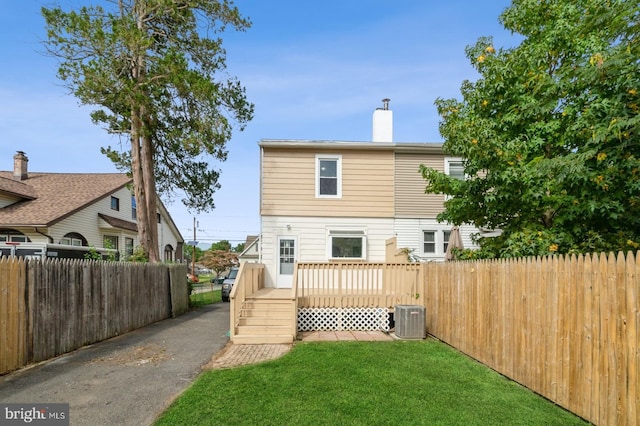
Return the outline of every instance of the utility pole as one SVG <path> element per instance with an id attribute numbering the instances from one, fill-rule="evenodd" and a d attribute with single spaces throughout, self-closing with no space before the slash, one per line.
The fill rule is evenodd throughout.
<path id="1" fill-rule="evenodd" d="M 196 223 L 196 219 L 194 216 L 193 223 L 194 223 L 193 230 L 193 242 L 194 242 L 193 246 L 192 259 L 192 277 L 196 278 L 195 277 L 195 268 L 196 248 L 196 227 L 197 229 Z"/>

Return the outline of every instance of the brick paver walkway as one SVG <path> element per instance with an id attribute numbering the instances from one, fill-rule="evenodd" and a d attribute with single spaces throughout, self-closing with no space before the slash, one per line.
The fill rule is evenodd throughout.
<path id="1" fill-rule="evenodd" d="M 230 342 L 207 364 L 206 369 L 217 369 L 234 367 L 266 361 L 278 358 L 288 352 L 292 346 L 291 344 L 276 344 L 254 345 L 236 345 Z"/>
<path id="2" fill-rule="evenodd" d="M 229 368 L 262 362 L 278 358 L 284 355 L 292 348 L 292 344 L 238 345 L 229 342 L 222 350 L 218 352 L 204 368 L 207 369 L 216 369 Z M 324 331 L 322 332 L 313 332 L 301 333 L 300 337 L 304 341 L 347 341 L 351 340 L 368 341 L 377 341 L 394 340 L 391 336 L 382 332 L 362 331 Z"/>

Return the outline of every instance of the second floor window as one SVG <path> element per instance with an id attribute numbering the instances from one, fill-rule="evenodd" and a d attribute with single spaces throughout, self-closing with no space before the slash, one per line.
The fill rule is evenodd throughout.
<path id="1" fill-rule="evenodd" d="M 465 180 L 464 165 L 462 159 L 456 158 L 446 158 L 445 163 L 445 173 L 450 176 L 457 179 L 461 180 Z"/>
<path id="2" fill-rule="evenodd" d="M 112 196 L 111 199 L 111 209 L 114 210 L 119 211 L 119 198 Z"/>
<path id="3" fill-rule="evenodd" d="M 318 155 L 316 158 L 316 197 L 330 197 L 337 198 L 341 197 L 341 156 L 324 156 Z"/>
<path id="4" fill-rule="evenodd" d="M 137 209 L 135 196 L 133 196 L 131 197 L 132 209 L 132 219 L 135 220 L 137 219 Z"/>

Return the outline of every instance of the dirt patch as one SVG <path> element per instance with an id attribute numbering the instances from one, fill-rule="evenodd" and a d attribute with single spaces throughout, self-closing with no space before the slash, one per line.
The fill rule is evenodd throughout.
<path id="1" fill-rule="evenodd" d="M 165 348 L 159 345 L 153 344 L 132 347 L 125 350 L 117 351 L 110 355 L 92 360 L 91 363 L 102 363 L 129 366 L 139 366 L 162 362 L 173 358 L 167 353 Z"/>

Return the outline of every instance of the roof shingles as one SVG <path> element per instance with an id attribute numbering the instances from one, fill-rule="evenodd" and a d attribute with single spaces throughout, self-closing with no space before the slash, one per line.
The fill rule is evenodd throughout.
<path id="1" fill-rule="evenodd" d="M 94 202 L 118 190 L 131 182 L 131 178 L 121 173 L 46 173 L 30 172 L 27 179 L 19 182 L 13 181 L 11 172 L 0 171 L 0 190 L 17 194 L 23 196 L 24 200 L 0 209 L 0 226 L 22 226 L 45 227 L 50 226 Z M 9 184 L 5 180 L 10 180 L 19 185 Z"/>

